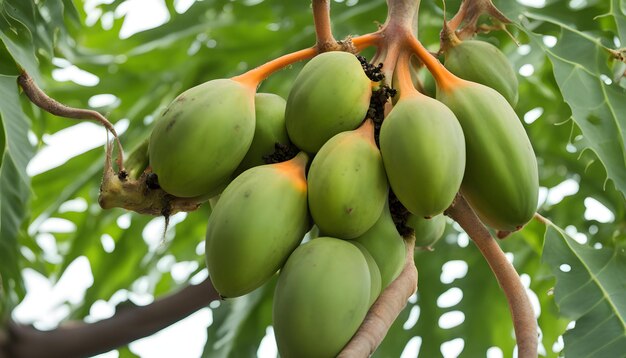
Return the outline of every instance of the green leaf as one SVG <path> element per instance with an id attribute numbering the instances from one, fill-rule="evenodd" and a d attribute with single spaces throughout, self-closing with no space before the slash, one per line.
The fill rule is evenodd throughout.
<path id="1" fill-rule="evenodd" d="M 557 280 L 554 292 L 556 301 L 562 315 L 576 321 L 575 327 L 564 334 L 565 350 L 565 357 L 621 357 L 626 351 L 626 297 L 625 293 L 626 283 L 626 257 L 622 250 L 608 248 L 594 249 L 578 243 L 557 226 L 549 222 L 546 231 L 543 256 L 543 260 L 549 264 Z"/>
<path id="2" fill-rule="evenodd" d="M 28 212 L 28 201 L 30 194 L 30 179 L 26 173 L 26 166 L 33 154 L 33 149 L 27 138 L 27 134 L 30 124 L 22 112 L 20 100 L 17 89 L 17 77 L 0 75 L 0 134 L 4 135 L 0 142 L 3 151 L 0 163 L 0 260 L 0 276 L 4 290 L 10 293 L 15 292 L 23 295 L 23 290 L 18 262 L 19 257 L 18 244 L 18 237 L 21 224 Z M 2 297 L 15 303 L 16 297 L 9 295 Z"/>

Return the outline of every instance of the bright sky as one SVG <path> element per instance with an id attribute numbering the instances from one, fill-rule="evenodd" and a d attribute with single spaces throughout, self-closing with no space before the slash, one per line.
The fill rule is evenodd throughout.
<path id="1" fill-rule="evenodd" d="M 23 274 L 27 292 L 26 298 L 12 313 L 17 322 L 30 323 L 41 329 L 52 329 L 70 314 L 69 304 L 80 303 L 87 288 L 93 284 L 90 263 L 85 257 L 78 257 L 68 268 L 56 284 L 52 285 L 46 277 L 31 269 L 24 269 Z M 206 341 L 206 327 L 212 323 L 212 310 L 205 308 L 152 336 L 130 343 L 130 351 L 142 357 L 200 357 Z M 33 176 L 59 166 L 71 158 L 106 143 L 105 129 L 93 123 L 81 123 L 42 138 L 46 146 L 32 159 L 27 169 L 29 174 Z M 96 6 L 113 0 L 87 0 L 84 5 L 89 26 L 111 27 L 113 18 L 126 16 L 119 37 L 124 39 L 138 32 L 159 26 L 170 19 L 162 0 L 127 0 L 113 13 L 103 13 Z M 147 281 L 139 278 L 130 291 L 120 290 L 109 301 L 99 300 L 92 307 L 86 321 L 91 322 L 110 317 L 116 304 L 128 299 L 139 305 L 149 304 L 155 298 L 148 292 Z M 37 233 L 36 240 L 49 262 L 59 262 L 60 256 L 53 233 L 75 231 L 75 224 L 66 220 L 51 218 L 40 223 L 37 219 L 28 232 Z M 53 77 L 58 81 L 70 81 L 83 86 L 97 86 L 99 78 L 62 59 L 55 59 Z M 176 282 L 185 282 L 197 268 L 196 262 L 177 262 L 170 254 L 159 261 L 157 268 L 165 273 L 169 272 Z M 568 179 L 553 188 L 541 188 L 539 202 L 554 205 L 578 191 L 578 181 Z M 466 261 L 448 261 L 442 268 L 440 281 L 449 285 L 466 275 L 468 268 Z M 614 215 L 594 198 L 586 198 L 584 202 L 586 209 L 585 218 L 606 222 L 614 221 Z M 163 219 L 157 218 L 148 224 L 142 235 L 148 247 L 154 249 L 159 245 L 163 228 Z M 452 287 L 437 298 L 437 305 L 442 308 L 453 307 L 463 299 L 463 291 L 457 287 Z M 258 351 L 258 357 L 271 358 L 278 356 L 272 328 L 268 328 Z M 441 316 L 438 325 L 445 330 L 462 324 L 465 318 L 462 311 L 450 311 Z M 463 338 L 455 338 L 441 345 L 441 353 L 446 358 L 458 357 L 464 346 Z M 121 101 L 114 94 L 102 94 L 90 98 L 89 105 L 95 109 Z M 421 344 L 421 337 L 412 337 L 400 358 L 417 357 Z M 62 211 L 84 211 L 88 209 L 85 200 L 74 200 L 63 204 Z M 522 279 L 535 309 L 536 315 L 540 314 L 539 302 L 535 293 L 529 290 L 530 277 L 522 274 Z M 419 306 L 414 306 L 403 328 L 409 331 L 416 323 L 420 314 Z M 536 108 L 523 115 L 524 121 L 529 125 L 542 116 L 543 108 Z M 196 0 L 177 0 L 174 6 L 179 13 L 186 11 Z M 587 243 L 587 237 L 571 226 L 565 230 L 580 243 Z M 101 240 L 106 252 L 115 250 L 114 240 L 106 235 Z M 530 76 L 535 71 L 531 64 L 519 67 L 520 76 Z M 517 0 L 528 6 L 543 7 L 546 0 Z M 487 351 L 487 358 L 503 357 L 502 351 L 495 346 Z M 119 133 L 124 132 L 129 124 L 129 120 L 119 120 L 115 126 Z M 122 229 L 129 226 L 129 215 L 122 215 L 117 222 Z M 457 243 L 464 248 L 470 242 L 466 234 L 460 234 Z M 196 284 L 208 275 L 205 269 L 190 280 Z M 171 229 L 185 218 L 185 213 L 172 217 Z M 558 39 L 547 35 L 543 43 L 553 47 Z M 563 347 L 562 340 L 547 348 L 557 352 Z M 520 55 L 527 55 L 531 48 L 523 45 L 517 50 Z M 118 357 L 118 352 L 114 350 L 98 357 Z M 35 255 L 24 247 L 21 252 L 28 258 Z M 195 249 L 199 255 L 203 254 L 204 248 L 202 243 Z M 414 294 L 409 301 L 415 303 L 417 298 Z M 509 260 L 514 260 L 513 254 L 508 253 Z M 577 4 L 586 0 L 572 0 Z"/>

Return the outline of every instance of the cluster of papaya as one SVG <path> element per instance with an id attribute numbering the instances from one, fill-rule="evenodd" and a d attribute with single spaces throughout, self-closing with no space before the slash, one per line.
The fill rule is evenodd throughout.
<path id="1" fill-rule="evenodd" d="M 400 56 L 395 83 L 401 94 L 380 125 L 371 119 L 372 93 L 381 86 L 363 70 L 365 66 L 351 53 L 336 51 L 319 54 L 309 61 L 299 73 L 286 100 L 274 94 L 256 94 L 256 86 L 237 78 L 213 80 L 185 91 L 168 106 L 156 124 L 149 142 L 149 161 L 162 189 L 174 196 L 203 199 L 215 198 L 206 233 L 206 260 L 212 284 L 225 299 L 240 296 L 259 288 L 280 270 L 274 301 L 274 330 L 281 357 L 335 357 L 355 333 L 379 294 L 399 275 L 405 263 L 405 243 L 392 214 L 389 197 L 396 198 L 410 215 L 403 223 L 415 232 L 417 246 L 431 248 L 442 235 L 445 227 L 444 210 L 449 207 L 460 190 L 483 221 L 496 230 L 513 231 L 525 224 L 534 212 L 537 199 L 537 164 L 529 141 L 510 103 L 517 101 L 515 75 L 502 70 L 503 64 L 485 66 L 484 56 L 494 57 L 483 43 L 467 41 L 447 49 L 446 66 L 457 75 L 477 82 L 463 80 L 425 60 L 437 83 L 436 100 L 417 91 L 400 69 L 409 66 L 410 56 Z M 279 143 L 296 149 L 296 155 L 279 162 L 265 164 Z M 310 241 L 300 245 L 308 232 Z"/>

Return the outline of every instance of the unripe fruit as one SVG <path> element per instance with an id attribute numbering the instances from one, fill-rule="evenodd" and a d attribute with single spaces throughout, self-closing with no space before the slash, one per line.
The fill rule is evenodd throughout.
<path id="1" fill-rule="evenodd" d="M 248 151 L 235 172 L 236 175 L 252 167 L 265 164 L 263 157 L 272 154 L 275 149 L 275 143 L 288 144 L 289 140 L 285 126 L 284 114 L 285 110 L 286 102 L 283 98 L 275 94 L 267 93 L 257 93 L 255 96 L 255 111 L 256 123 L 253 140 Z"/>
<path id="2" fill-rule="evenodd" d="M 467 40 L 452 46 L 445 51 L 445 67 L 451 72 L 464 79 L 485 85 L 494 89 L 504 96 L 509 103 L 513 106 L 517 105 L 518 97 L 518 82 L 515 71 L 506 56 L 495 46 L 487 42 L 475 40 Z"/>
<path id="3" fill-rule="evenodd" d="M 381 277 L 381 289 L 385 289 L 392 281 L 396 279 L 403 269 L 405 262 L 405 244 L 404 240 L 397 230 L 391 215 L 388 204 L 386 204 L 378 220 L 367 232 L 353 240 L 364 246 L 374 259 L 379 269 Z"/>
<path id="4" fill-rule="evenodd" d="M 361 123 L 367 112 L 371 95 L 371 82 L 364 72 L 359 61 L 354 55 L 344 52 L 333 51 L 319 54 L 307 63 L 297 77 L 288 97 L 285 114 L 286 127 L 291 141 L 299 148 L 310 153 L 316 153 L 325 142 L 338 133 L 356 128 Z"/>
<path id="5" fill-rule="evenodd" d="M 210 278 L 216 290 L 224 297 L 234 297 L 243 295 L 259 287 L 279 269 L 310 228 L 307 205 L 307 187 L 304 174 L 307 158 L 306 154 L 302 152 L 290 161 L 275 164 L 259 166 L 247 170 L 230 183 L 221 195 L 210 216 L 206 236 L 206 260 Z"/>
<path id="6" fill-rule="evenodd" d="M 213 196 L 219 192 L 229 180 L 231 175 L 246 153 L 252 140 L 255 126 L 254 103 L 254 90 L 238 82 L 228 79 L 219 79 L 207 82 L 192 88 L 179 95 L 167 108 L 156 123 L 150 138 L 149 149 L 150 165 L 158 177 L 159 184 L 166 192 L 179 197 Z"/>
<path id="7" fill-rule="evenodd" d="M 364 246 L 359 243 L 355 241 L 349 241 L 353 244 L 359 248 L 364 256 L 367 262 L 369 270 L 371 282 L 370 298 L 369 305 L 371 306 L 376 300 L 380 294 L 382 289 L 381 284 L 381 275 L 380 270 L 374 258 Z"/>
<path id="8" fill-rule="evenodd" d="M 442 236 L 445 230 L 446 224 L 445 215 L 441 214 L 428 219 L 414 215 L 410 215 L 407 219 L 406 224 L 415 231 L 415 247 L 431 248 Z"/>
<path id="9" fill-rule="evenodd" d="M 338 134 L 328 141 L 319 151 L 312 162 L 308 173 L 309 193 L 309 208 L 314 221 L 322 234 L 345 239 L 355 238 L 368 230 L 380 216 L 387 197 L 388 187 L 382 160 L 380 153 L 374 141 L 372 120 L 368 120 L 359 129 Z"/>
<path id="10" fill-rule="evenodd" d="M 319 237 L 297 248 L 291 255 L 281 271 L 276 287 L 273 308 L 274 330 L 279 353 L 282 358 L 331 358 L 337 355 L 354 334 L 362 322 L 369 308 L 371 285 L 370 273 L 366 259 L 356 246 L 343 240 L 327 237 Z"/>
<path id="11" fill-rule="evenodd" d="M 535 212 L 538 200 L 538 173 L 537 162 L 529 139 L 517 115 L 505 98 L 496 91 L 486 86 L 471 82 L 463 81 L 444 90 L 438 89 L 437 97 L 455 113 L 465 133 L 467 158 L 466 168 L 461 191 L 483 222 L 496 230 L 509 231 L 518 230 L 531 219 Z"/>
<path id="12" fill-rule="evenodd" d="M 391 187 L 402 204 L 414 215 L 425 217 L 433 216 L 443 212 L 452 202 L 460 187 L 465 168 L 465 142 L 463 132 L 454 114 L 441 102 L 415 92 L 415 96 L 401 97 L 382 124 L 380 135 L 380 146 L 386 172 Z"/>

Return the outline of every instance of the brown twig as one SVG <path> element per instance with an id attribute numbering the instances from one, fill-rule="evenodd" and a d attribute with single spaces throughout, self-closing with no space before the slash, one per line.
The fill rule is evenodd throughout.
<path id="1" fill-rule="evenodd" d="M 320 53 L 331 51 L 340 50 L 341 47 L 335 39 L 332 33 L 332 30 L 330 16 L 330 4 L 329 0 L 312 0 L 312 5 L 315 29 L 316 33 L 316 47 Z"/>
<path id="2" fill-rule="evenodd" d="M 415 266 L 413 257 L 414 253 L 415 237 L 413 236 L 406 239 L 406 260 L 404 268 L 400 274 L 380 295 L 368 312 L 363 322 L 356 333 L 338 356 L 338 358 L 363 357 L 369 357 L 377 348 L 384 338 L 390 327 L 405 306 L 408 299 L 417 289 L 417 284 L 418 274 Z"/>
<path id="3" fill-rule="evenodd" d="M 500 247 L 484 225 L 480 221 L 463 196 L 458 194 L 452 206 L 446 210 L 445 214 L 452 218 L 461 226 L 474 242 L 484 256 L 495 276 L 507 299 L 513 322 L 518 348 L 518 358 L 536 358 L 538 342 L 537 323 L 532 306 L 517 272 L 513 266 L 507 259 Z"/>
<path id="4" fill-rule="evenodd" d="M 7 357 L 16 358 L 59 358 L 92 356 L 115 348 L 152 334 L 186 317 L 196 311 L 208 305 L 212 300 L 218 300 L 219 296 L 207 278 L 203 283 L 186 287 L 174 294 L 157 300 L 147 306 L 136 306 L 119 310 L 113 317 L 93 323 L 85 323 L 81 322 L 69 324 L 50 331 L 41 331 L 26 325 L 12 324 L 9 328 L 9 339 L 6 347 L 2 347 Z"/>
<path id="5" fill-rule="evenodd" d="M 120 172 L 124 172 L 123 159 L 123 149 L 117 133 L 113 125 L 101 114 L 93 110 L 75 108 L 64 105 L 51 98 L 41 90 L 27 72 L 23 71 L 18 78 L 18 83 L 32 103 L 51 114 L 67 118 L 82 120 L 94 120 L 103 125 L 115 138 L 119 151 L 117 160 L 117 164 Z"/>

